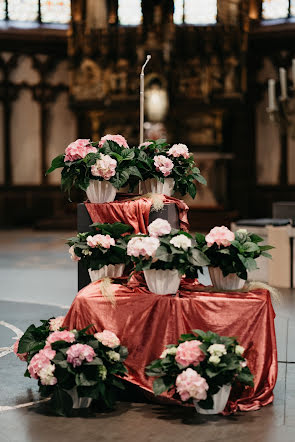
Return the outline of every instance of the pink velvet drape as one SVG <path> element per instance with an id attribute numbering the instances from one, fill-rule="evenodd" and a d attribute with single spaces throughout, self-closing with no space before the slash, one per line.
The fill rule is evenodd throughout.
<path id="1" fill-rule="evenodd" d="M 255 410 L 273 401 L 273 390 L 277 376 L 277 354 L 274 324 L 274 313 L 269 292 L 261 289 L 245 293 L 209 293 L 191 281 L 183 280 L 180 290 L 176 296 L 167 295 L 163 296 L 153 294 L 148 291 L 143 279 L 132 280 L 129 286 L 115 284 L 116 304 L 114 308 L 101 294 L 99 288 L 99 281 L 89 285 L 78 293 L 65 319 L 64 325 L 70 329 L 80 329 L 92 323 L 96 331 L 111 330 L 119 336 L 122 344 L 128 347 L 129 353 L 126 364 L 129 371 L 127 380 L 152 393 L 152 379 L 145 376 L 144 371 L 146 365 L 160 356 L 166 344 L 176 344 L 180 335 L 194 329 L 210 330 L 225 336 L 235 336 L 246 349 L 245 353 L 249 367 L 255 376 L 255 388 L 248 387 L 242 391 L 233 388 L 225 413 L 234 412 L 238 410 L 246 411 Z"/>

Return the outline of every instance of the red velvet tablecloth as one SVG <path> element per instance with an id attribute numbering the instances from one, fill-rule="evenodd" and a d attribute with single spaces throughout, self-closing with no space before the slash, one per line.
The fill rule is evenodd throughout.
<path id="1" fill-rule="evenodd" d="M 274 324 L 274 313 L 269 292 L 261 289 L 246 293 L 212 293 L 198 290 L 198 285 L 183 281 L 179 293 L 175 296 L 167 295 L 163 296 L 150 293 L 144 283 L 135 282 L 129 286 L 114 284 L 116 299 L 115 308 L 101 295 L 98 281 L 87 286 L 78 293 L 65 319 L 64 327 L 81 329 L 92 323 L 95 331 L 110 330 L 117 334 L 121 341 L 129 350 L 129 355 L 126 361 L 128 372 L 127 380 L 152 393 L 152 378 L 146 377 L 144 373 L 145 366 L 160 356 L 166 344 L 176 344 L 180 335 L 194 329 L 210 330 L 225 336 L 235 336 L 244 348 L 250 370 L 255 375 L 254 388 L 247 387 L 242 391 L 233 388 L 225 413 L 234 412 L 238 410 L 246 411 L 255 410 L 273 401 L 273 390 L 277 376 L 277 354 Z"/>
<path id="2" fill-rule="evenodd" d="M 136 233 L 147 233 L 147 229 L 150 211 L 152 207 L 152 199 L 143 197 L 135 200 L 123 200 L 99 204 L 91 203 L 85 203 L 86 208 L 93 223 L 111 223 L 120 222 L 128 224 L 132 226 Z M 187 231 L 189 230 L 189 226 L 187 214 L 189 207 L 181 200 L 163 195 L 163 204 L 176 204 L 179 215 L 180 229 Z"/>

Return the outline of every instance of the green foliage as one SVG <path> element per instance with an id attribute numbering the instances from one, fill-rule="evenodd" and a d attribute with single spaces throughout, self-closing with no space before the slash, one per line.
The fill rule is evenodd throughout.
<path id="1" fill-rule="evenodd" d="M 163 174 L 159 171 L 157 171 L 154 165 L 154 157 L 157 155 L 163 155 L 173 161 L 174 166 L 169 177 L 174 179 L 175 184 L 174 187 L 174 191 L 179 193 L 184 196 L 184 195 L 189 194 L 194 199 L 197 191 L 196 182 L 205 185 L 207 184 L 205 178 L 200 174 L 200 170 L 196 167 L 193 155 L 190 155 L 189 158 L 168 156 L 168 152 L 170 145 L 166 143 L 166 140 L 160 139 L 156 140 L 149 140 L 150 144 L 147 146 L 143 146 L 134 151 L 137 162 L 137 166 L 144 180 L 151 178 L 155 178 L 163 182 L 164 178 Z"/>
<path id="2" fill-rule="evenodd" d="M 74 237 L 68 239 L 66 243 L 70 246 L 74 246 L 74 252 L 81 259 L 81 263 L 87 268 L 94 270 L 98 270 L 106 265 L 113 264 L 124 264 L 128 265 L 131 261 L 129 256 L 126 253 L 128 238 L 127 234 L 133 232 L 133 227 L 122 223 L 117 222 L 112 224 L 106 223 L 95 223 L 91 225 L 92 229 L 91 231 L 83 233 L 79 233 Z M 95 234 L 109 235 L 115 239 L 115 245 L 107 249 L 100 246 L 93 248 L 87 245 L 87 237 L 97 235 Z"/>
<path id="3" fill-rule="evenodd" d="M 137 166 L 136 155 L 136 149 L 127 149 L 120 146 L 116 143 L 112 141 L 106 141 L 101 148 L 97 148 L 97 142 L 90 144 L 98 149 L 96 153 L 89 153 L 84 158 L 70 162 L 64 162 L 65 156 L 64 154 L 60 155 L 53 159 L 50 167 L 45 174 L 48 174 L 59 168 L 62 168 L 61 175 L 61 186 L 62 190 L 69 193 L 73 187 L 86 191 L 91 180 L 103 180 L 103 178 L 91 175 L 91 166 L 95 164 L 100 158 L 100 154 L 108 155 L 117 161 L 116 174 L 108 181 L 117 189 L 129 185 L 132 191 L 141 179 L 142 181 L 142 176 Z"/>
<path id="4" fill-rule="evenodd" d="M 215 242 L 212 246 L 208 247 L 205 238 L 204 234 L 197 233 L 195 237 L 197 245 L 197 249 L 203 253 L 208 258 L 209 264 L 214 267 L 219 267 L 222 271 L 224 276 L 234 273 L 242 279 L 247 280 L 247 272 L 258 269 L 256 259 L 261 255 L 271 259 L 271 255 L 266 252 L 274 247 L 267 245 L 258 245 L 264 240 L 257 235 L 248 232 L 244 229 L 240 229 L 235 234 L 235 238 L 228 247 L 218 246 Z"/>
<path id="5" fill-rule="evenodd" d="M 217 393 L 223 385 L 239 383 L 253 387 L 253 376 L 247 366 L 245 366 L 245 358 L 236 352 L 236 348 L 239 344 L 235 337 L 231 337 L 221 336 L 211 331 L 205 332 L 201 330 L 192 330 L 192 333 L 181 334 L 178 345 L 186 341 L 196 340 L 201 341 L 200 347 L 205 355 L 205 359 L 196 366 L 192 365 L 188 367 L 194 370 L 205 379 L 209 387 L 206 400 L 200 401 L 198 404 L 203 408 L 208 409 L 213 407 L 213 401 L 212 396 Z M 155 394 L 159 395 L 166 391 L 173 390 L 175 398 L 180 399 L 175 388 L 176 378 L 180 373 L 188 368 L 177 363 L 175 359 L 176 349 L 177 345 L 167 345 L 166 355 L 164 354 L 158 359 L 151 362 L 145 369 L 145 375 L 154 377 L 153 388 Z M 221 356 L 218 364 L 214 364 L 209 361 L 211 354 L 208 350 L 212 344 L 224 344 L 226 353 Z M 169 353 L 172 347 L 174 351 Z"/>
<path id="6" fill-rule="evenodd" d="M 38 381 L 40 393 L 42 397 L 50 397 L 49 405 L 56 414 L 62 416 L 71 416 L 73 403 L 68 391 L 77 386 L 78 397 L 89 397 L 99 401 L 106 408 L 112 408 L 115 402 L 117 389 L 124 389 L 124 386 L 117 376 L 124 377 L 127 372 L 124 362 L 128 355 L 128 351 L 126 347 L 118 346 L 112 349 L 105 346 L 100 342 L 91 334 L 87 333 L 92 326 L 92 324 L 84 329 L 78 331 L 74 330 L 75 340 L 72 344 L 64 341 L 56 341 L 50 346 L 57 352 L 51 362 L 55 367 L 54 372 L 57 382 L 55 385 L 49 386 L 42 385 L 40 380 Z M 49 323 L 50 320 L 43 321 L 41 326 L 30 325 L 19 342 L 18 352 L 27 353 L 27 363 L 29 364 L 32 358 L 40 350 L 44 348 L 46 340 L 50 334 Z M 77 343 L 90 345 L 95 350 L 95 358 L 90 362 L 84 360 L 80 366 L 74 367 L 71 363 L 67 361 L 67 352 L 69 348 Z M 113 361 L 107 353 L 113 350 L 120 355 L 119 361 Z M 30 373 L 26 369 L 25 376 L 30 378 Z"/>

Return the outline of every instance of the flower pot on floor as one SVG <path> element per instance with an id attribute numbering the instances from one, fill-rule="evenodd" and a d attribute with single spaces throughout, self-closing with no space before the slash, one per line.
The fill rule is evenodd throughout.
<path id="1" fill-rule="evenodd" d="M 116 264 L 114 265 L 110 264 L 102 267 L 101 269 L 97 270 L 88 269 L 89 275 L 92 282 L 96 281 L 105 277 L 115 278 L 117 277 L 121 277 L 123 274 L 125 268 L 125 264 Z"/>
<path id="2" fill-rule="evenodd" d="M 91 405 L 92 399 L 93 398 L 85 397 L 79 397 L 77 391 L 77 387 L 75 387 L 70 390 L 66 390 L 67 393 L 71 396 L 73 403 L 73 409 L 87 408 Z"/>
<path id="3" fill-rule="evenodd" d="M 181 277 L 177 269 L 171 270 L 159 270 L 152 269 L 148 270 L 144 270 L 144 274 L 147 285 L 149 290 L 153 293 L 161 295 L 172 294 L 176 294 L 179 288 Z"/>
<path id="4" fill-rule="evenodd" d="M 219 267 L 215 267 L 209 266 L 208 268 L 212 284 L 214 288 L 221 290 L 239 290 L 243 288 L 246 281 L 240 278 L 235 274 L 229 274 L 228 276 L 224 277 L 222 271 Z"/>
<path id="5" fill-rule="evenodd" d="M 212 396 L 213 402 L 213 408 L 211 409 L 207 409 L 201 408 L 198 404 L 198 402 L 194 400 L 194 404 L 197 412 L 201 414 L 206 414 L 208 415 L 221 413 L 224 409 L 227 403 L 230 394 L 231 386 L 232 385 L 225 385 L 220 388 L 220 390 L 216 394 Z"/>
<path id="6" fill-rule="evenodd" d="M 86 191 L 87 196 L 90 202 L 93 203 L 100 203 L 111 202 L 115 200 L 117 190 L 116 189 L 110 182 L 103 180 L 105 181 L 94 180 L 90 180 L 90 183 Z"/>
<path id="7" fill-rule="evenodd" d="M 155 178 L 151 178 L 146 180 L 139 183 L 139 190 L 141 194 L 153 193 L 162 194 L 169 196 L 172 196 L 173 192 L 174 184 L 174 179 L 172 178 L 166 178 L 164 179 L 164 183 Z"/>

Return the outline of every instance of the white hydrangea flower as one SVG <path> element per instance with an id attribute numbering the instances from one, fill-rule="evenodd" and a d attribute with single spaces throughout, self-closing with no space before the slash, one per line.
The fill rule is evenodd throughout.
<path id="1" fill-rule="evenodd" d="M 211 363 L 214 365 L 218 365 L 220 361 L 220 357 L 217 357 L 219 356 L 213 354 L 213 355 L 210 356 L 209 361 Z"/>
<path id="2" fill-rule="evenodd" d="M 242 229 L 239 229 L 235 232 L 239 234 L 243 234 L 247 235 L 248 233 L 247 229 L 246 229 L 240 228 Z"/>
<path id="3" fill-rule="evenodd" d="M 236 345 L 235 349 L 235 353 L 239 356 L 242 356 L 245 350 L 245 348 L 244 347 L 240 345 Z"/>
<path id="4" fill-rule="evenodd" d="M 92 251 L 91 251 L 88 249 L 84 249 L 82 252 L 82 254 L 86 255 L 84 256 L 90 255 L 88 256 L 92 255 Z"/>
<path id="5" fill-rule="evenodd" d="M 214 355 L 220 357 L 223 355 L 227 354 L 227 352 L 224 344 L 213 344 L 208 348 L 208 352 L 212 355 Z"/>
<path id="6" fill-rule="evenodd" d="M 98 368 L 99 373 L 99 377 L 103 380 L 105 380 L 107 376 L 107 370 L 105 366 L 103 365 L 99 365 Z"/>
<path id="7" fill-rule="evenodd" d="M 57 382 L 57 380 L 53 374 L 55 370 L 55 365 L 53 364 L 48 364 L 41 369 L 38 374 L 39 374 L 40 380 L 42 385 L 55 385 Z"/>
<path id="8" fill-rule="evenodd" d="M 164 350 L 161 355 L 160 358 L 164 358 L 168 355 L 176 355 L 177 351 L 177 347 L 173 346 L 175 347 L 171 347 Z"/>
<path id="9" fill-rule="evenodd" d="M 120 354 L 118 352 L 111 350 L 105 353 L 109 356 L 110 361 L 115 362 L 119 361 L 120 359 Z"/>
<path id="10" fill-rule="evenodd" d="M 170 243 L 175 246 L 173 247 L 180 248 L 186 251 L 188 248 L 192 246 L 192 244 L 191 239 L 186 236 L 186 235 L 181 234 L 174 237 L 170 240 Z"/>

